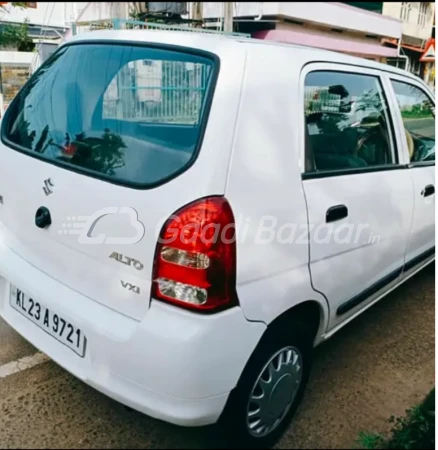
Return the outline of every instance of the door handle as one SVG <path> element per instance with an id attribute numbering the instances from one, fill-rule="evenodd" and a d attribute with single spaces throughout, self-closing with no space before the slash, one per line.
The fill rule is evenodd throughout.
<path id="1" fill-rule="evenodd" d="M 429 185 L 424 188 L 424 189 L 421 193 L 422 196 L 426 197 L 434 194 L 435 193 L 435 189 L 433 185 Z"/>
<path id="2" fill-rule="evenodd" d="M 326 215 L 326 223 L 337 221 L 342 219 L 348 216 L 348 208 L 344 205 L 338 205 L 331 207 L 327 210 Z"/>

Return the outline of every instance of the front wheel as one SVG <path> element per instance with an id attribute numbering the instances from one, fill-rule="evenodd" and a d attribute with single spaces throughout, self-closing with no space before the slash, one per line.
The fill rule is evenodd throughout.
<path id="1" fill-rule="evenodd" d="M 227 433 L 227 438 L 232 441 L 233 445 L 242 448 L 268 448 L 274 446 L 290 422 L 301 400 L 309 378 L 312 356 L 313 338 L 298 324 L 289 323 L 287 327 L 275 330 L 269 330 L 254 353 L 244 371 L 236 389 L 232 394 L 220 421 Z"/>

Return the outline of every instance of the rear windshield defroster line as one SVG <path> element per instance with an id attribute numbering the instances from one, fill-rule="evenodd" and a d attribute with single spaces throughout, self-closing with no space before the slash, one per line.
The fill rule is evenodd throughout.
<path id="1" fill-rule="evenodd" d="M 197 158 L 207 123 L 219 71 L 220 60 L 216 55 L 196 49 L 159 44 L 105 41 L 83 41 L 64 45 L 31 77 L 7 109 L 1 128 L 1 139 L 4 144 L 16 150 L 72 171 L 120 185 L 140 189 L 156 187 L 176 177 L 189 168 Z"/>

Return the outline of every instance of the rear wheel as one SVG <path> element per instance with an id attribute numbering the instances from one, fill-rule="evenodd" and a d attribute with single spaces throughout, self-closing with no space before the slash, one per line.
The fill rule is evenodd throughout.
<path id="1" fill-rule="evenodd" d="M 289 323 L 287 328 L 283 327 L 268 331 L 248 363 L 236 389 L 232 394 L 221 419 L 221 424 L 225 429 L 228 439 L 233 445 L 242 448 L 265 448 L 272 447 L 277 442 L 290 422 L 302 398 L 309 377 L 312 357 L 313 337 L 303 329 L 300 324 Z"/>

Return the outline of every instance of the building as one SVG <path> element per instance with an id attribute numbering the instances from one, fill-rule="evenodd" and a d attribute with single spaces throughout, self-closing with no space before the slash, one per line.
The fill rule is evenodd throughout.
<path id="1" fill-rule="evenodd" d="M 400 49 L 400 57 L 388 60 L 388 63 L 394 65 L 404 68 L 426 80 L 429 80 L 431 71 L 430 57 L 426 62 L 421 60 L 422 56 L 426 50 L 426 46 L 430 44 L 430 40 L 434 31 L 435 2 L 345 2 L 351 5 L 367 10 L 371 10 L 384 16 L 399 19 L 402 23 L 402 34 L 400 43 L 394 39 L 385 39 L 385 44 Z"/>
<path id="2" fill-rule="evenodd" d="M 7 2 L 2 2 L 3 9 L 0 16 L 0 26 L 10 25 L 17 26 L 27 22 L 29 29 L 29 36 L 36 41 L 39 39 L 50 40 L 56 40 L 61 38 L 76 18 L 78 8 L 80 7 L 81 3 L 51 2 L 46 2 L 28 3 L 31 7 L 24 8 L 13 6 Z"/>
<path id="3" fill-rule="evenodd" d="M 27 35 L 31 44 L 35 47 L 35 51 L 24 51 L 17 45 L 11 44 L 0 49 L 0 113 L 2 113 L 28 78 L 29 74 L 55 51 L 74 17 L 76 4 L 49 2 L 28 3 L 28 8 L 13 7 L 10 2 L 2 2 L 2 10 L 0 16 L 0 33 L 6 29 L 13 27 L 21 27 L 27 22 Z"/>
<path id="4" fill-rule="evenodd" d="M 398 54 L 397 48 L 383 45 L 382 40 L 400 39 L 402 31 L 400 20 L 382 16 L 381 14 L 370 12 L 341 3 L 325 2 L 311 4 L 307 2 L 233 2 L 233 25 L 234 31 L 252 34 L 256 38 L 301 44 L 343 52 L 385 62 L 387 58 L 395 58 Z M 90 2 L 78 9 L 76 22 L 80 24 L 119 18 L 129 18 L 130 3 Z M 224 2 L 198 2 L 202 9 L 202 18 L 207 22 L 206 26 L 213 29 L 223 29 Z M 200 18 L 196 11 L 195 2 L 188 2 L 189 18 Z M 121 7 L 115 8 L 118 3 Z"/>
<path id="5" fill-rule="evenodd" d="M 343 52 L 385 62 L 389 58 L 397 58 L 399 49 L 390 45 L 382 45 L 383 40 L 391 41 L 400 39 L 402 31 L 400 20 L 384 16 L 378 12 L 371 12 L 338 2 L 322 2 L 311 4 L 307 2 L 233 2 L 234 30 L 252 34 L 256 38 L 301 44 Z M 38 33 L 39 28 L 43 34 L 48 29 L 55 29 L 67 39 L 71 34 L 71 24 L 105 20 L 117 18 L 128 18 L 133 2 L 46 2 L 36 4 L 36 8 L 24 10 L 11 7 L 3 20 L 20 24 L 26 17 Z M 202 18 L 208 22 L 208 26 L 214 28 L 223 25 L 224 6 L 223 2 L 202 2 Z M 188 2 L 189 9 L 193 10 L 194 2 Z M 188 15 L 193 17 L 193 12 Z"/>
<path id="6" fill-rule="evenodd" d="M 234 2 L 234 30 L 253 34 L 253 37 L 333 50 L 383 62 L 390 58 L 396 58 L 398 54 L 398 48 L 384 44 L 384 40 L 397 41 L 402 37 L 402 24 L 399 19 L 385 16 L 377 12 L 367 11 L 353 6 L 338 2 L 320 2 L 316 3 L 300 2 Z M 220 27 L 223 14 L 223 3 L 203 2 L 203 18 L 208 21 L 210 27 Z"/>

